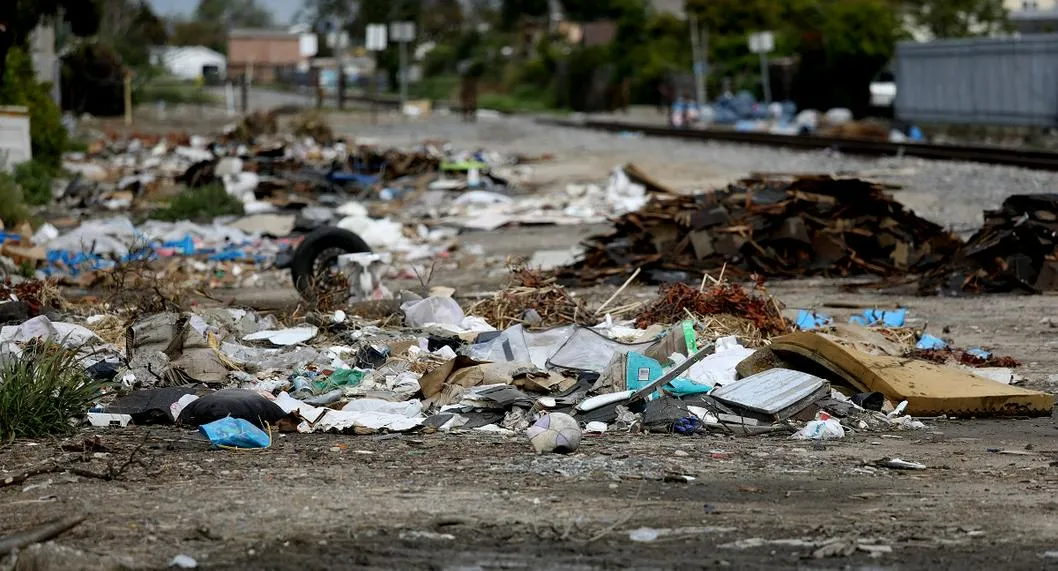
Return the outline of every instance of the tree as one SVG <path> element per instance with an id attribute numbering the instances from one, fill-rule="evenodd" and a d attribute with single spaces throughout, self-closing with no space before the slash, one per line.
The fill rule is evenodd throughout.
<path id="1" fill-rule="evenodd" d="M 227 28 L 270 28 L 273 24 L 273 17 L 271 12 L 257 4 L 256 0 L 200 0 L 195 12 L 195 20 L 202 22 L 209 22 L 216 23 Z"/>
<path id="2" fill-rule="evenodd" d="M 647 4 L 646 0 L 560 0 L 561 7 L 568 20 L 586 22 L 601 20 L 616 20 L 631 12 L 645 13 Z"/>
<path id="3" fill-rule="evenodd" d="M 1007 11 L 1002 0 L 903 0 L 902 5 L 903 11 L 915 26 L 925 29 L 933 36 L 939 38 L 952 38 L 991 35 L 1008 30 Z"/>
<path id="4" fill-rule="evenodd" d="M 794 100 L 803 108 L 827 109 L 833 107 L 848 107 L 858 116 L 866 112 L 870 101 L 869 85 L 873 78 L 893 56 L 901 24 L 898 13 L 888 0 L 797 0 L 783 17 L 792 30 L 799 30 L 794 49 L 800 60 L 793 88 Z"/>
<path id="5" fill-rule="evenodd" d="M 500 15 L 500 25 L 503 30 L 513 30 L 522 17 L 536 18 L 547 16 L 549 12 L 549 0 L 504 0 L 501 6 Z"/>
<path id="6" fill-rule="evenodd" d="M 463 28 L 464 20 L 463 10 L 459 0 L 424 0 L 425 5 L 421 13 L 420 22 L 420 36 L 423 41 L 440 41 L 458 36 Z"/>
<path id="7" fill-rule="evenodd" d="M 193 20 L 182 20 L 173 22 L 169 43 L 176 46 L 204 46 L 224 54 L 227 48 L 226 33 L 222 26 L 212 22 L 204 22 Z"/>
<path id="8" fill-rule="evenodd" d="M 136 68 L 148 65 L 150 47 L 164 45 L 169 37 L 164 23 L 144 0 L 101 0 L 101 20 L 98 32 L 98 39 L 113 46 L 126 66 Z"/>
<path id="9" fill-rule="evenodd" d="M 70 23 L 73 33 L 79 36 L 88 36 L 94 34 L 98 28 L 100 14 L 97 0 L 0 0 L 0 78 L 4 78 L 8 51 L 15 46 L 24 47 L 31 33 L 41 23 L 62 19 Z"/>

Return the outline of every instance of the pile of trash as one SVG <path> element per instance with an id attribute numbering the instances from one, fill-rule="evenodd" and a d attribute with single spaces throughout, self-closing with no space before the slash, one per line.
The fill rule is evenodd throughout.
<path id="1" fill-rule="evenodd" d="M 866 274 L 897 276 L 923 272 L 938 266 L 958 249 L 960 241 L 938 225 L 917 216 L 887 195 L 880 185 L 857 179 L 836 179 L 825 175 L 792 179 L 746 179 L 718 191 L 696 195 L 656 195 L 641 209 L 618 218 L 611 234 L 590 238 L 584 258 L 560 272 L 561 277 L 587 284 L 621 277 L 635 268 L 641 269 L 645 278 L 651 282 L 694 281 L 704 273 L 726 271 L 740 277 L 755 273 L 770 277 L 795 277 L 815 275 L 834 277 Z"/>
<path id="2" fill-rule="evenodd" d="M 794 136 L 807 135 L 898 142 L 925 142 L 925 137 L 920 129 L 913 125 L 900 125 L 877 119 L 855 120 L 852 111 L 846 108 L 832 108 L 823 112 L 813 109 L 798 110 L 794 102 L 786 101 L 766 103 L 757 100 L 751 92 L 743 90 L 736 93 L 724 92 L 712 102 L 702 107 L 692 100 L 680 97 L 674 101 L 669 112 L 669 125 L 673 127 L 716 126 L 728 127 L 741 132 L 767 133 Z"/>
<path id="3" fill-rule="evenodd" d="M 1010 385 L 993 370 L 979 374 L 973 366 L 937 364 L 955 353 L 947 342 L 915 329 L 897 334 L 907 312 L 868 311 L 853 325 L 838 327 L 828 317 L 803 310 L 794 323 L 780 317 L 781 304 L 760 291 L 746 292 L 738 285 L 718 280 L 708 291 L 688 292 L 666 287 L 634 320 L 621 322 L 608 315 L 593 325 L 580 324 L 559 312 L 550 321 L 510 320 L 502 330 L 474 310 L 468 313 L 448 288 L 435 287 L 427 298 L 405 291 L 400 294 L 401 323 L 366 320 L 340 310 L 284 324 L 272 316 L 226 307 L 152 313 L 101 313 L 60 322 L 41 314 L 0 329 L 0 353 L 17 356 L 30 344 L 47 341 L 75 348 L 86 370 L 109 387 L 85 419 L 95 426 L 169 423 L 197 429 L 215 446 L 268 447 L 273 431 L 354 433 L 475 430 L 510 436 L 525 435 L 539 452 L 575 450 L 582 435 L 613 431 L 693 434 L 712 431 L 741 434 L 786 433 L 796 438 L 838 438 L 857 431 L 920 429 L 925 425 L 914 417 L 1051 414 L 1054 396 Z M 519 295 L 554 296 L 557 285 L 522 274 Z M 40 295 L 40 288 L 22 288 L 23 293 Z"/>
<path id="4" fill-rule="evenodd" d="M 38 278 L 57 277 L 86 288 L 104 273 L 128 261 L 154 261 L 167 274 L 199 275 L 198 284 L 213 287 L 249 287 L 270 279 L 261 272 L 290 257 L 304 235 L 321 228 L 334 227 L 354 232 L 374 251 L 389 253 L 402 262 L 429 259 L 454 249 L 453 239 L 458 233 L 523 224 L 576 224 L 598 222 L 643 207 L 650 192 L 667 192 L 630 165 L 615 168 L 607 185 L 575 184 L 533 192 L 533 164 L 550 158 L 453 149 L 445 144 L 428 141 L 402 149 L 353 144 L 334 137 L 317 116 L 295 117 L 293 134 L 279 135 L 274 114 L 256 113 L 214 137 L 172 133 L 161 135 L 104 133 L 83 152 L 67 154 L 63 167 L 74 177 L 57 188 L 56 203 L 62 214 L 44 216 L 47 222 L 35 230 L 26 226 L 4 234 L 0 261 L 13 274 L 21 268 L 35 269 Z M 245 212 L 172 221 L 142 220 L 189 189 L 217 188 Z"/>
<path id="5" fill-rule="evenodd" d="M 928 295 L 959 295 L 965 293 L 1035 293 L 1058 290 L 1058 194 L 1035 194 L 1031 195 L 1014 195 L 1007 198 L 999 210 L 984 212 L 984 225 L 944 264 L 927 273 L 920 281 L 920 293 Z"/>

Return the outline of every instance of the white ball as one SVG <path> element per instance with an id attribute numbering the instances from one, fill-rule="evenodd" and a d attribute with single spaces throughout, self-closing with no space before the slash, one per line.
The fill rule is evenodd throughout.
<path id="1" fill-rule="evenodd" d="M 538 454 L 550 452 L 564 454 L 574 452 L 579 446 L 582 433 L 578 422 L 572 416 L 562 413 L 552 413 L 541 417 L 526 430 L 530 443 Z"/>

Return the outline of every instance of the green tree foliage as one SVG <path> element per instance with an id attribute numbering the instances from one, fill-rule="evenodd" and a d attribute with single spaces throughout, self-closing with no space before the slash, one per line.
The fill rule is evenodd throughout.
<path id="1" fill-rule="evenodd" d="M 98 30 L 100 12 L 98 0 L 0 0 L 0 77 L 5 77 L 4 66 L 7 60 L 8 51 L 13 47 L 24 47 L 31 33 L 40 23 L 61 18 L 70 24 L 73 33 L 78 36 L 90 36 Z"/>
<path id="2" fill-rule="evenodd" d="M 191 19 L 177 19 L 172 22 L 172 32 L 169 38 L 169 44 L 179 46 L 205 46 L 221 53 L 227 53 L 227 31 L 231 28 L 270 28 L 274 23 L 272 13 L 258 4 L 256 0 L 200 0 Z M 338 0 L 310 0 L 310 6 L 306 6 L 306 11 L 317 3 L 328 2 L 335 7 L 341 4 Z"/>
<path id="3" fill-rule="evenodd" d="M 13 48 L 7 52 L 5 74 L 0 82 L 0 105 L 15 105 L 24 106 L 29 109 L 31 143 L 34 160 L 53 168 L 58 168 L 61 163 L 61 156 L 67 142 L 68 133 L 61 123 L 61 113 L 51 96 L 49 85 L 38 82 L 29 55 L 20 48 Z"/>
<path id="4" fill-rule="evenodd" d="M 226 31 L 224 27 L 214 22 L 205 22 L 194 20 L 183 20 L 173 22 L 171 35 L 169 39 L 169 44 L 177 46 L 204 46 L 221 53 L 226 53 L 227 49 Z"/>
<path id="5" fill-rule="evenodd" d="M 465 20 L 463 10 L 459 0 L 424 0 L 419 22 L 419 41 L 444 41 L 460 36 Z"/>
<path id="6" fill-rule="evenodd" d="M 757 55 L 748 52 L 747 37 L 750 32 L 768 30 L 776 32 L 776 50 L 772 58 L 793 56 L 797 66 L 793 87 L 795 99 L 801 107 L 826 108 L 836 106 L 849 107 L 855 111 L 863 111 L 869 101 L 869 82 L 893 55 L 896 41 L 900 33 L 899 2 L 895 0 L 688 0 L 687 10 L 697 15 L 709 33 L 709 58 L 711 66 L 711 89 L 713 93 L 723 77 L 733 79 L 733 88 L 757 90 L 760 80 Z"/>
<path id="7" fill-rule="evenodd" d="M 256 0 L 200 0 L 195 12 L 195 20 L 202 22 L 212 22 L 225 27 L 238 28 L 267 28 L 273 25 L 273 17 L 271 12 L 258 4 Z"/>
<path id="8" fill-rule="evenodd" d="M 913 24 L 926 30 L 933 36 L 939 38 L 951 38 L 990 35 L 1008 30 L 1007 11 L 1002 0 L 902 0 L 901 7 Z"/>
<path id="9" fill-rule="evenodd" d="M 794 98 L 802 108 L 848 107 L 859 116 L 869 107 L 869 85 L 871 80 L 885 65 L 893 55 L 900 25 L 897 13 L 886 0 L 869 0 L 821 1 L 814 6 L 803 0 L 799 4 L 800 11 L 791 11 L 789 20 L 805 26 L 794 44 L 799 60 L 793 92 Z"/>
<path id="10" fill-rule="evenodd" d="M 644 14 L 648 3 L 644 0 L 560 0 L 561 7 L 567 19 L 574 21 L 587 22 L 601 20 L 617 20 L 631 13 Z"/>
<path id="11" fill-rule="evenodd" d="M 549 0 L 505 0 L 502 4 L 500 12 L 500 25 L 503 30 L 513 30 L 522 18 L 526 17 L 531 18 L 537 18 L 548 15 L 549 9 Z"/>
<path id="12" fill-rule="evenodd" d="M 155 46 L 163 45 L 167 42 L 168 36 L 165 24 L 154 12 L 145 0 L 101 0 L 101 20 L 97 39 L 114 47 L 125 65 L 132 68 L 141 69 L 149 65 L 150 49 Z"/>

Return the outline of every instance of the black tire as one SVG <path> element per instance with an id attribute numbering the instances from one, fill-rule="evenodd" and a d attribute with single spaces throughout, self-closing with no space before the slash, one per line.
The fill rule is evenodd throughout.
<path id="1" fill-rule="evenodd" d="M 323 227 L 306 235 L 294 253 L 291 265 L 291 274 L 295 286 L 303 297 L 312 297 L 311 287 L 321 264 L 328 264 L 333 262 L 332 257 L 328 252 L 338 254 L 371 252 L 370 248 L 361 237 L 350 231 L 335 227 Z M 326 254 L 327 260 L 320 260 L 321 254 Z M 333 258 L 337 259 L 337 254 Z"/>

